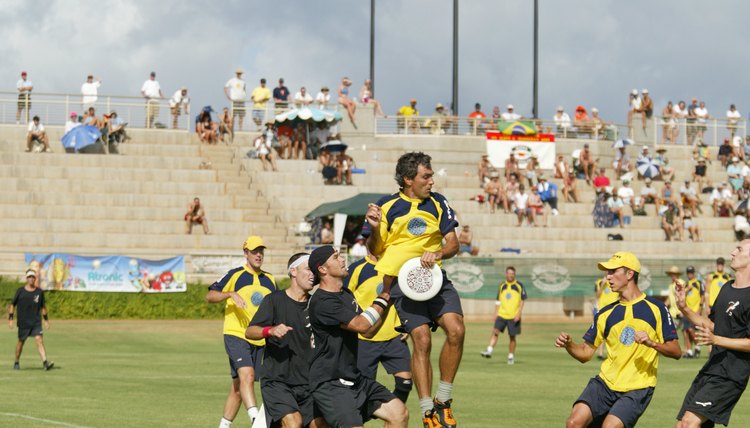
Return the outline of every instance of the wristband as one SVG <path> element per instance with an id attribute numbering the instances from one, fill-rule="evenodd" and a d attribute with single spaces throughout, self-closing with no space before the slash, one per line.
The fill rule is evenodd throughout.
<path id="1" fill-rule="evenodd" d="M 380 318 L 380 315 L 375 308 L 371 306 L 362 313 L 362 314 L 371 326 L 373 326 L 377 323 Z"/>
<path id="2" fill-rule="evenodd" d="M 266 338 L 270 337 L 270 330 L 273 328 L 269 326 L 268 327 L 264 327 L 262 330 L 262 335 L 265 339 Z"/>
<path id="3" fill-rule="evenodd" d="M 14 313 L 9 313 L 8 318 L 9 320 L 13 320 L 14 318 Z"/>
<path id="4" fill-rule="evenodd" d="M 373 301 L 372 305 L 381 307 L 384 311 L 387 310 L 387 306 L 388 304 L 386 300 L 382 298 L 378 297 Z"/>
<path id="5" fill-rule="evenodd" d="M 47 321 L 49 320 L 48 316 L 49 315 L 45 314 L 44 313 L 43 318 L 46 322 Z"/>

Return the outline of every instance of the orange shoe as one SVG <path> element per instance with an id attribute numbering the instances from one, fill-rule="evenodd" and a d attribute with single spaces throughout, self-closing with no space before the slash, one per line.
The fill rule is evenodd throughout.
<path id="1" fill-rule="evenodd" d="M 436 399 L 432 402 L 434 403 L 433 414 L 438 421 L 440 425 L 438 426 L 445 428 L 456 428 L 457 423 L 453 415 L 451 407 L 452 399 L 447 401 L 444 404 Z"/>
<path id="2" fill-rule="evenodd" d="M 433 409 L 427 412 L 425 412 L 422 419 L 424 428 L 443 428 L 438 418 Z"/>

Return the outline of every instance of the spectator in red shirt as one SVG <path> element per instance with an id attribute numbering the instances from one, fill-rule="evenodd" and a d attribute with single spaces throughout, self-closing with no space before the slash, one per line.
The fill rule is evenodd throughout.
<path id="1" fill-rule="evenodd" d="M 594 177 L 593 182 L 594 186 L 598 189 L 604 188 L 610 186 L 610 180 L 605 174 L 605 168 L 600 168 L 598 174 Z"/>
<path id="2" fill-rule="evenodd" d="M 468 122 L 471 128 L 471 132 L 476 135 L 480 130 L 484 130 L 486 126 L 485 120 L 487 116 L 481 110 L 481 104 L 476 102 L 474 111 L 468 115 Z"/>

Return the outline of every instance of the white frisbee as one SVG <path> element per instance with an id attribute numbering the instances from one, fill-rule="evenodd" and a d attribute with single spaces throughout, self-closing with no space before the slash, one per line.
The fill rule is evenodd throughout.
<path id="1" fill-rule="evenodd" d="M 409 260 L 403 264 L 399 271 L 398 280 L 399 287 L 405 296 L 412 300 L 419 301 L 425 301 L 435 297 L 442 287 L 443 277 L 441 269 L 435 263 L 431 269 L 422 267 L 420 258 L 416 257 Z"/>

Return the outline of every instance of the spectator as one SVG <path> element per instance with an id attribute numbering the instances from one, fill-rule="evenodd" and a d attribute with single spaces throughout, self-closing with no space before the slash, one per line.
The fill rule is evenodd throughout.
<path id="1" fill-rule="evenodd" d="M 173 94 L 169 101 L 170 110 L 173 122 L 172 125 L 172 129 L 177 129 L 179 116 L 183 113 L 189 117 L 190 113 L 190 99 L 188 96 L 188 89 L 183 86 Z"/>
<path id="2" fill-rule="evenodd" d="M 271 98 L 271 91 L 266 86 L 266 78 L 260 78 L 259 86 L 255 87 L 251 93 L 250 98 L 253 103 L 253 109 L 252 114 L 253 120 L 256 126 L 256 130 L 260 130 L 261 126 L 266 114 L 267 103 Z M 240 125 L 239 129 L 242 130 L 242 118 L 240 118 Z"/>
<path id="3" fill-rule="evenodd" d="M 536 181 L 536 177 L 541 173 L 541 169 L 539 165 L 538 156 L 536 153 L 532 153 L 528 162 L 526 166 L 526 179 L 527 177 L 529 187 L 533 187 Z"/>
<path id="4" fill-rule="evenodd" d="M 35 141 L 41 143 L 43 146 L 43 152 L 51 152 L 49 146 L 48 137 L 46 133 L 45 127 L 41 124 L 39 116 L 34 116 L 31 123 L 29 123 L 28 128 L 26 139 L 27 147 L 26 152 L 32 152 L 32 146 Z"/>
<path id="5" fill-rule="evenodd" d="M 520 185 L 517 174 L 513 173 L 508 178 L 505 187 L 506 198 L 505 199 L 509 209 L 515 204 L 515 194 L 519 191 Z"/>
<path id="6" fill-rule="evenodd" d="M 726 168 L 732 156 L 732 152 L 733 152 L 730 140 L 729 138 L 725 138 L 722 145 L 719 147 L 717 160 L 719 160 L 723 168 Z"/>
<path id="7" fill-rule="evenodd" d="M 210 106 L 206 106 L 199 114 L 196 121 L 196 132 L 201 142 L 209 144 L 216 144 L 218 141 L 218 125 L 212 120 L 211 113 L 213 110 Z"/>
<path id="8" fill-rule="evenodd" d="M 595 228 L 610 228 L 613 224 L 613 216 L 609 209 L 608 204 L 609 194 L 605 188 L 597 189 L 596 199 L 592 213 Z"/>
<path id="9" fill-rule="evenodd" d="M 735 211 L 734 228 L 736 240 L 741 241 L 750 237 L 750 223 L 747 216 L 747 211 L 743 209 Z"/>
<path id="10" fill-rule="evenodd" d="M 76 112 L 71 112 L 70 115 L 69 119 L 66 123 L 65 125 L 65 129 L 64 133 L 66 134 L 72 129 L 76 127 L 81 125 L 82 124 L 78 121 L 78 117 Z"/>
<path id="11" fill-rule="evenodd" d="M 698 108 L 695 109 L 695 114 L 697 118 L 697 136 L 699 141 L 703 141 L 704 134 L 707 129 L 707 120 L 711 118 L 705 105 L 705 102 L 701 101 L 699 104 Z"/>
<path id="12" fill-rule="evenodd" d="M 564 179 L 568 175 L 568 171 L 570 171 L 569 163 L 565 159 L 563 154 L 558 154 L 557 157 L 554 168 L 555 168 L 554 178 L 560 179 Z"/>
<path id="13" fill-rule="evenodd" d="M 16 124 L 19 124 L 21 112 L 26 110 L 25 118 L 25 122 L 29 122 L 29 117 L 31 105 L 31 93 L 33 89 L 33 83 L 27 79 L 28 73 L 22 70 L 20 79 L 17 82 L 18 99 L 17 103 Z"/>
<path id="14" fill-rule="evenodd" d="M 709 199 L 710 203 L 712 204 L 713 214 L 716 217 L 726 217 L 732 214 L 734 208 L 733 203 L 734 197 L 726 182 L 722 182 L 717 188 L 714 188 Z"/>
<path id="15" fill-rule="evenodd" d="M 629 95 L 629 107 L 627 119 L 628 123 L 628 128 L 632 131 L 632 119 L 634 114 L 642 112 L 642 100 L 638 93 L 638 89 L 633 89 Z M 644 122 L 644 128 L 645 126 L 645 120 Z"/>
<path id="16" fill-rule="evenodd" d="M 674 174 L 674 170 L 669 164 L 669 160 L 666 155 L 667 149 L 662 147 L 662 148 L 657 149 L 657 154 L 654 158 L 654 163 L 659 166 L 660 176 L 663 180 L 668 181 L 672 181 Z"/>
<path id="17" fill-rule="evenodd" d="M 570 170 L 563 180 L 563 187 L 562 192 L 564 201 L 569 202 L 572 198 L 572 201 L 576 203 L 580 202 L 580 197 L 577 188 L 577 182 L 576 177 L 574 171 Z"/>
<path id="18" fill-rule="evenodd" d="M 691 217 L 697 217 L 696 210 L 702 212 L 700 205 L 701 201 L 696 192 L 691 186 L 690 180 L 685 180 L 683 185 L 680 190 L 681 201 L 685 211 L 685 216 L 689 213 Z"/>
<path id="19" fill-rule="evenodd" d="M 321 145 L 328 141 L 328 137 L 330 136 L 330 129 L 327 123 L 323 122 L 319 122 L 311 133 L 311 140 L 308 145 L 313 156 L 313 159 L 317 158 L 319 149 Z"/>
<path id="20" fill-rule="evenodd" d="M 234 133 L 233 130 L 233 117 L 228 107 L 224 107 L 222 113 L 219 117 L 219 137 L 222 142 L 226 142 L 225 136 L 227 136 L 229 142 L 233 142 Z"/>
<path id="21" fill-rule="evenodd" d="M 119 152 L 118 145 L 130 139 L 126 132 L 127 123 L 120 118 L 116 111 L 112 111 L 106 121 L 107 125 L 108 152 L 112 154 L 118 154 Z"/>
<path id="22" fill-rule="evenodd" d="M 741 136 L 735 136 L 732 140 L 732 156 L 737 156 L 740 160 L 744 161 L 744 150 L 742 146 L 743 145 L 742 138 Z"/>
<path id="23" fill-rule="evenodd" d="M 104 122 L 100 118 L 96 116 L 95 107 L 89 107 L 88 112 L 84 113 L 84 117 L 83 124 L 96 127 L 98 129 L 102 129 L 104 126 Z"/>
<path id="24" fill-rule="evenodd" d="M 607 125 L 599 115 L 599 110 L 594 106 L 591 110 L 591 124 L 594 134 L 594 138 L 597 139 L 602 138 L 606 138 L 605 132 L 607 129 Z M 615 139 L 614 135 L 612 139 Z"/>
<path id="25" fill-rule="evenodd" d="M 676 143 L 676 124 L 674 114 L 674 110 L 672 101 L 668 101 L 667 105 L 665 107 L 662 111 L 662 144 Z"/>
<path id="26" fill-rule="evenodd" d="M 449 116 L 444 107 L 443 103 L 437 103 L 433 114 L 434 118 L 426 121 L 425 125 L 430 128 L 430 132 L 433 134 L 445 134 L 447 129 L 449 129 L 455 122 L 453 118 Z"/>
<path id="27" fill-rule="evenodd" d="M 484 188 L 490 208 L 490 212 L 494 213 L 497 207 L 502 203 L 505 212 L 508 213 L 508 204 L 505 191 L 499 178 L 499 172 L 494 171 L 489 174 L 489 181 L 485 183 Z"/>
<path id="28" fill-rule="evenodd" d="M 533 220 L 533 226 L 536 227 L 539 225 L 537 220 L 541 215 L 543 218 L 543 226 L 547 228 L 547 216 L 544 209 L 544 204 L 539 194 L 538 190 L 536 186 L 530 185 L 531 191 L 528 198 L 528 206 L 531 211 L 532 216 Z"/>
<path id="29" fill-rule="evenodd" d="M 574 116 L 574 125 L 579 133 L 588 133 L 593 134 L 593 129 L 591 125 L 591 121 L 585 108 L 580 104 L 576 109 Z"/>
<path id="30" fill-rule="evenodd" d="M 565 112 L 563 106 L 558 106 L 555 114 L 553 118 L 554 123 L 556 128 L 556 133 L 565 135 L 572 126 L 570 116 Z"/>
<path id="31" fill-rule="evenodd" d="M 696 110 L 698 107 L 697 100 L 694 96 L 691 101 L 691 104 L 687 107 L 686 126 L 686 132 L 688 140 L 686 144 L 693 145 L 698 132 L 697 119 Z"/>
<path id="32" fill-rule="evenodd" d="M 274 105 L 276 109 L 276 113 L 278 113 L 289 106 L 289 97 L 290 93 L 288 88 L 284 84 L 284 79 L 279 77 L 278 86 L 273 89 L 273 93 Z"/>
<path id="33" fill-rule="evenodd" d="M 638 155 L 637 162 L 639 164 L 642 162 L 647 162 L 651 163 L 652 162 L 652 158 L 649 152 L 648 146 L 643 146 L 641 153 Z M 642 176 L 639 170 L 637 173 L 639 179 L 642 179 Z"/>
<path id="34" fill-rule="evenodd" d="M 702 242 L 702 239 L 700 235 L 700 230 L 698 225 L 693 220 L 694 215 L 692 213 L 681 210 L 682 216 L 681 222 L 684 230 L 688 232 L 688 236 L 690 241 L 695 242 Z"/>
<path id="35" fill-rule="evenodd" d="M 470 127 L 472 135 L 477 135 L 480 131 L 484 131 L 486 128 L 486 124 L 485 120 L 487 115 L 481 111 L 481 104 L 476 102 L 474 110 L 468 116 L 468 123 Z"/>
<path id="36" fill-rule="evenodd" d="M 667 202 L 665 211 L 661 214 L 661 227 L 665 234 L 665 241 L 670 241 L 674 240 L 678 241 L 682 241 L 683 237 L 683 230 L 681 213 L 677 204 L 673 202 Z"/>
<path id="37" fill-rule="evenodd" d="M 633 170 L 633 165 L 630 160 L 630 156 L 626 152 L 626 148 L 621 146 L 615 154 L 615 158 L 613 162 L 613 166 L 616 178 L 618 179 L 624 174 L 629 172 Z"/>
<path id="38" fill-rule="evenodd" d="M 303 85 L 294 97 L 294 103 L 296 108 L 300 108 L 308 106 L 313 102 L 312 96 L 308 93 L 307 93 L 306 89 Z"/>
<path id="39" fill-rule="evenodd" d="M 666 204 L 672 202 L 676 202 L 678 199 L 673 188 L 670 181 L 666 181 L 660 192 L 660 198 L 662 202 Z"/>
<path id="40" fill-rule="evenodd" d="M 578 160 L 578 164 L 580 169 L 584 175 L 586 180 L 587 184 L 591 184 L 592 177 L 596 170 L 596 165 L 597 163 L 593 156 L 588 143 L 585 143 L 579 155 Z"/>
<path id="41" fill-rule="evenodd" d="M 640 110 L 642 121 L 642 126 L 644 134 L 646 134 L 647 120 L 651 118 L 653 114 L 653 101 L 649 94 L 648 89 L 643 89 L 641 93 L 642 94 L 641 101 L 641 106 Z"/>
<path id="42" fill-rule="evenodd" d="M 363 235 L 358 235 L 355 239 L 355 243 L 351 246 L 349 251 L 349 255 L 353 257 L 366 257 L 368 254 L 366 244 L 365 246 L 366 239 Z"/>
<path id="43" fill-rule="evenodd" d="M 315 102 L 319 107 L 321 109 L 327 109 L 330 102 L 330 95 L 328 86 L 323 86 L 320 91 L 315 98 Z"/>
<path id="44" fill-rule="evenodd" d="M 692 153 L 694 161 L 701 158 L 706 159 L 710 161 L 710 149 L 704 141 L 699 141 L 697 145 L 694 148 Z"/>
<path id="45" fill-rule="evenodd" d="M 350 88 L 353 82 L 347 77 L 343 77 L 341 82 L 338 87 L 338 101 L 347 111 L 348 116 L 352 125 L 356 129 L 357 127 L 355 121 L 356 103 L 349 95 Z"/>
<path id="46" fill-rule="evenodd" d="M 593 184 L 597 190 L 599 190 L 610 186 L 610 180 L 605 174 L 605 168 L 599 168 L 599 173 L 595 176 L 593 180 Z"/>
<path id="47" fill-rule="evenodd" d="M 144 82 L 141 89 L 141 94 L 146 100 L 146 128 L 152 128 L 159 113 L 159 99 L 163 98 L 163 94 L 161 90 L 159 82 L 156 79 L 156 73 L 152 71 L 149 76 L 149 79 Z"/>
<path id="48" fill-rule="evenodd" d="M 243 130 L 243 123 L 246 112 L 245 101 L 247 99 L 246 82 L 242 79 L 243 71 L 240 67 L 235 70 L 235 77 L 229 79 L 226 83 L 223 89 L 226 97 L 232 104 L 232 113 L 233 119 L 239 116 L 239 130 Z"/>
<path id="49" fill-rule="evenodd" d="M 504 173 L 507 181 L 511 175 L 518 175 L 519 171 L 519 167 L 518 160 L 515 158 L 514 153 L 511 152 L 509 156 L 505 161 L 504 169 Z"/>
<path id="50" fill-rule="evenodd" d="M 710 181 L 708 179 L 706 175 L 707 169 L 706 164 L 706 160 L 702 158 L 699 158 L 694 168 L 692 175 L 694 182 L 698 183 L 698 192 L 701 193 L 703 192 L 704 185 L 710 185 Z"/>
<path id="51" fill-rule="evenodd" d="M 514 112 L 514 107 L 512 104 L 508 104 L 506 108 L 506 112 L 505 112 L 501 114 L 501 118 L 503 121 L 510 122 L 520 120 L 523 118 L 521 115 Z"/>
<path id="52" fill-rule="evenodd" d="M 254 143 L 254 147 L 258 156 L 262 163 L 263 170 L 267 172 L 269 165 L 273 171 L 277 171 L 277 167 L 275 157 L 272 151 L 271 142 L 267 140 L 266 134 L 264 133 L 255 138 Z"/>
<path id="53" fill-rule="evenodd" d="M 477 169 L 480 187 L 484 186 L 490 179 L 490 174 L 496 171 L 489 159 L 489 155 L 483 154 L 478 164 Z"/>
<path id="54" fill-rule="evenodd" d="M 470 254 L 472 256 L 477 256 L 479 252 L 479 248 L 472 245 L 473 238 L 473 234 L 470 229 L 470 225 L 464 225 L 458 235 L 459 247 L 459 254 L 464 253 Z"/>
<path id="55" fill-rule="evenodd" d="M 556 184 L 548 181 L 544 175 L 540 173 L 538 178 L 539 182 L 537 185 L 537 189 L 542 202 L 549 205 L 551 209 L 552 214 L 556 217 L 559 213 L 557 208 L 558 198 L 558 189 Z M 545 222 L 546 225 L 546 219 Z"/>
<path id="56" fill-rule="evenodd" d="M 525 186 L 522 184 L 518 184 L 518 189 L 513 198 L 515 206 L 515 211 L 517 215 L 518 222 L 516 226 L 518 227 L 522 226 L 523 220 L 525 217 L 528 225 L 535 225 L 535 220 L 534 211 L 530 208 L 528 203 L 529 199 L 529 195 L 525 193 Z"/>
<path id="57" fill-rule="evenodd" d="M 492 111 L 492 113 L 490 117 L 490 127 L 493 129 L 497 129 L 496 123 L 500 120 L 503 120 L 502 117 L 499 106 L 493 106 Z"/>
<path id="58" fill-rule="evenodd" d="M 271 148 L 275 150 L 277 154 L 281 157 L 281 153 L 285 150 L 281 146 L 279 142 L 276 127 L 274 122 L 269 120 L 265 124 L 265 129 L 262 131 L 266 138 L 266 140 L 269 144 Z"/>
<path id="59" fill-rule="evenodd" d="M 399 132 L 403 129 L 407 133 L 411 132 L 414 133 L 419 133 L 419 124 L 418 120 L 419 112 L 416 106 L 418 101 L 412 97 L 408 106 L 402 106 L 398 111 L 396 115 L 400 117 L 397 121 L 397 127 Z"/>
<path id="60" fill-rule="evenodd" d="M 729 182 L 732 187 L 732 191 L 736 193 L 740 191 L 744 180 L 741 174 L 742 170 L 740 164 L 740 159 L 734 155 L 731 160 L 731 164 L 729 164 L 726 170 L 727 174 L 727 178 Z"/>
<path id="61" fill-rule="evenodd" d="M 607 205 L 613 219 L 617 219 L 619 223 L 619 228 L 624 228 L 624 202 L 620 197 L 617 188 L 613 188 L 610 196 L 607 201 Z"/>
<path id="62" fill-rule="evenodd" d="M 374 114 L 380 117 L 384 117 L 385 115 L 379 102 L 373 98 L 372 82 L 371 79 L 366 79 L 360 89 L 359 94 L 360 101 L 365 105 L 372 104 L 374 112 Z"/>
<path id="63" fill-rule="evenodd" d="M 677 139 L 679 135 L 679 125 L 687 120 L 688 114 L 688 110 L 685 102 L 681 100 L 678 103 L 677 107 L 673 107 L 673 116 L 675 123 L 675 128 L 673 132 L 673 142 L 678 143 Z"/>
<path id="64" fill-rule="evenodd" d="M 93 107 L 97 101 L 98 97 L 98 89 L 101 85 L 101 80 L 96 78 L 90 74 L 87 78 L 86 82 L 83 83 L 81 87 L 82 101 L 82 107 L 85 112 L 89 107 Z"/>
<path id="65" fill-rule="evenodd" d="M 331 223 L 329 221 L 325 221 L 321 230 L 320 235 L 322 245 L 328 245 L 333 244 L 334 240 L 334 235 L 332 229 Z"/>
<path id="66" fill-rule="evenodd" d="M 352 169 L 354 166 L 354 160 L 346 152 L 346 148 L 344 148 L 337 157 L 337 184 L 343 184 L 342 180 L 344 177 L 346 181 L 346 185 L 352 185 Z"/>
<path id="67" fill-rule="evenodd" d="M 324 184 L 328 185 L 333 184 L 337 174 L 336 160 L 327 148 L 321 149 L 318 159 L 321 169 L 321 173 L 324 179 Z"/>
<path id="68" fill-rule="evenodd" d="M 635 200 L 635 196 L 634 191 L 630 185 L 630 180 L 624 179 L 622 181 L 622 185 L 618 190 L 618 195 L 622 201 L 624 205 L 626 205 L 630 207 L 632 211 L 636 211 Z"/>
<path id="69" fill-rule="evenodd" d="M 652 181 L 651 178 L 646 178 L 644 182 L 644 186 L 641 188 L 640 193 L 639 210 L 645 211 L 645 204 L 649 203 L 655 204 L 655 211 L 658 216 L 660 208 L 661 200 L 656 190 L 652 185 Z"/>
<path id="70" fill-rule="evenodd" d="M 184 216 L 186 229 L 186 234 L 191 234 L 192 230 L 193 224 L 199 224 L 203 227 L 204 234 L 209 234 L 209 230 L 208 223 L 203 206 L 202 206 L 199 198 L 195 197 L 192 203 L 189 203 L 188 210 Z"/>
<path id="71" fill-rule="evenodd" d="M 287 159 L 291 159 L 293 155 L 294 159 L 300 159 L 300 154 L 301 152 L 303 161 L 306 157 L 307 149 L 307 132 L 306 125 L 302 123 L 298 123 L 294 129 L 293 136 L 292 144 L 290 148 L 290 152 Z"/>
<path id="72" fill-rule="evenodd" d="M 731 104 L 728 111 L 726 113 L 727 129 L 730 133 L 730 138 L 734 137 L 736 132 L 738 123 L 743 119 L 740 113 L 736 108 L 735 104 Z"/>
<path id="73" fill-rule="evenodd" d="M 291 124 L 287 123 L 281 123 L 277 128 L 277 136 L 279 143 L 280 152 L 278 154 L 281 159 L 287 159 L 291 158 L 292 154 L 292 146 L 294 138 L 294 129 Z"/>

